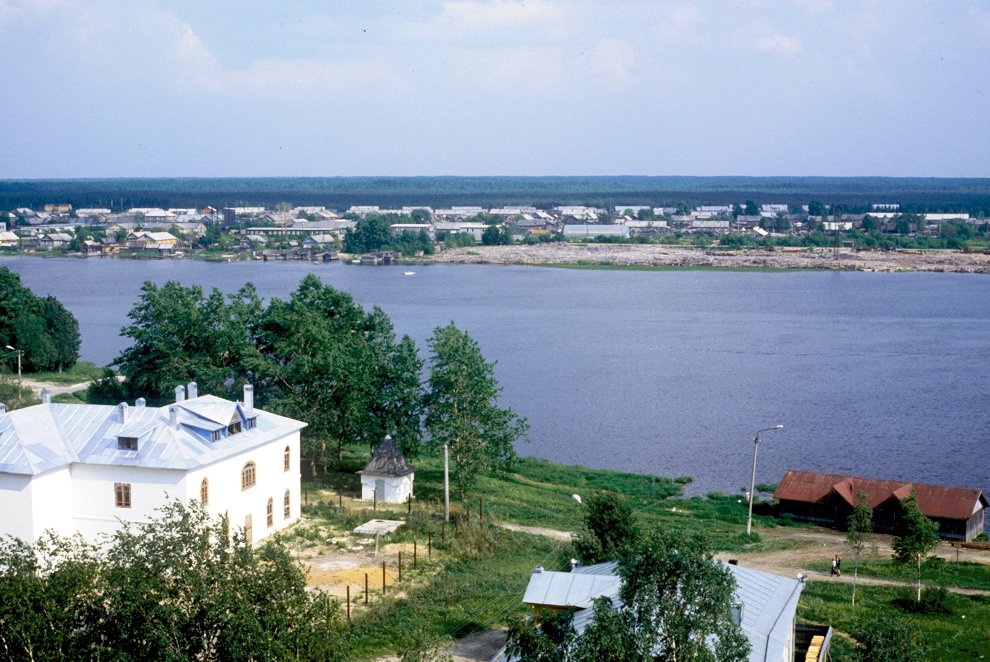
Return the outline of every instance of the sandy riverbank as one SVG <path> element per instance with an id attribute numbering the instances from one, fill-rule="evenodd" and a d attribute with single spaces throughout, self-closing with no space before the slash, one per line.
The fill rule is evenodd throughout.
<path id="1" fill-rule="evenodd" d="M 892 252 L 840 250 L 836 257 L 831 249 L 797 249 L 725 251 L 674 247 L 661 245 L 585 244 L 553 243 L 537 245 L 483 246 L 447 249 L 427 259 L 432 262 L 458 264 L 502 264 L 535 265 L 583 264 L 591 265 L 800 269 L 829 269 L 890 272 L 912 271 L 974 273 L 990 273 L 990 255 L 952 251 L 904 251 Z"/>

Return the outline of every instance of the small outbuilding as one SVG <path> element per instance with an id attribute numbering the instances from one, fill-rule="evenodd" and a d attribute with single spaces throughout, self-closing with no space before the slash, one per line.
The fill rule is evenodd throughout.
<path id="1" fill-rule="evenodd" d="M 413 495 L 413 485 L 415 470 L 407 461 L 393 442 L 391 436 L 386 436 L 383 442 L 376 450 L 372 459 L 365 468 L 358 472 L 361 477 L 361 500 L 375 500 L 386 503 L 403 503 Z"/>

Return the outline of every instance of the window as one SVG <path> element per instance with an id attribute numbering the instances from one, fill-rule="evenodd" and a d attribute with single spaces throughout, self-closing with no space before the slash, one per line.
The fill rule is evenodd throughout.
<path id="1" fill-rule="evenodd" d="M 115 503 L 116 507 L 129 508 L 131 507 L 131 484 L 127 483 L 114 483 Z"/>
<path id="2" fill-rule="evenodd" d="M 249 514 L 245 516 L 245 526 L 244 524 L 245 539 L 249 545 L 253 540 L 252 515 Z"/>
<path id="3" fill-rule="evenodd" d="M 215 441 L 219 441 L 222 437 L 222 431 L 220 430 L 215 430 L 213 431 L 212 432 L 212 441 L 217 442 Z"/>
<path id="4" fill-rule="evenodd" d="M 227 430 L 228 436 L 241 432 L 242 428 L 242 425 L 239 419 L 238 421 L 233 422 L 227 426 Z"/>
<path id="5" fill-rule="evenodd" d="M 266 522 L 268 527 L 273 526 L 273 499 L 269 498 L 267 503 L 266 516 Z"/>
<path id="6" fill-rule="evenodd" d="M 253 417 L 248 417 L 245 421 L 244 428 L 248 430 L 253 429 L 257 426 L 257 416 Z"/>
<path id="7" fill-rule="evenodd" d="M 118 449 L 125 450 L 138 450 L 138 441 L 136 437 L 130 437 L 118 436 Z"/>
<path id="8" fill-rule="evenodd" d="M 291 455 L 290 451 L 290 447 L 286 446 L 284 453 L 284 471 L 290 471 L 290 459 Z"/>
<path id="9" fill-rule="evenodd" d="M 256 485 L 256 466 L 254 462 L 249 462 L 244 465 L 241 474 L 242 490 L 245 490 Z"/>
<path id="10" fill-rule="evenodd" d="M 205 506 L 209 504 L 209 492 L 208 479 L 204 477 L 201 483 L 200 492 L 201 504 Z"/>
<path id="11" fill-rule="evenodd" d="M 289 519 L 291 514 L 290 503 L 290 491 L 286 489 L 284 496 L 283 503 L 283 507 L 284 519 Z"/>

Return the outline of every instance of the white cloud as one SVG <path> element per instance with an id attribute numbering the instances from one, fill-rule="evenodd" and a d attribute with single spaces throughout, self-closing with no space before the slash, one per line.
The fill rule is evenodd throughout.
<path id="1" fill-rule="evenodd" d="M 627 41 L 619 39 L 608 39 L 597 42 L 591 52 L 593 61 L 593 69 L 599 74 L 601 81 L 610 86 L 622 86 L 630 83 L 635 79 L 631 69 L 636 60 L 634 46 Z"/>
<path id="2" fill-rule="evenodd" d="M 756 51 L 776 55 L 792 55 L 801 53 L 802 49 L 801 41 L 798 38 L 785 35 L 778 32 L 755 38 L 754 47 Z"/>

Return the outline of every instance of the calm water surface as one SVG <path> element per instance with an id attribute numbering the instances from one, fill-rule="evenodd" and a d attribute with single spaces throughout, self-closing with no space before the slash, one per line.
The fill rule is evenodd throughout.
<path id="1" fill-rule="evenodd" d="M 694 476 L 690 492 L 735 491 L 748 483 L 755 430 L 782 422 L 786 430 L 762 434 L 757 481 L 776 482 L 787 467 L 978 487 L 990 493 L 987 445 L 990 427 L 990 277 L 973 275 L 805 272 L 745 273 L 710 271 L 590 271 L 524 267 L 435 265 L 416 267 L 416 276 L 404 278 L 402 267 L 363 267 L 296 262 L 215 264 L 199 262 L 20 258 L 0 258 L 39 295 L 54 294 L 78 317 L 83 335 L 82 357 L 104 365 L 127 344 L 118 334 L 144 280 L 169 280 L 232 292 L 250 280 L 264 297 L 286 297 L 310 270 L 366 307 L 378 305 L 390 315 L 399 334 L 411 334 L 424 354 L 431 330 L 452 320 L 478 340 L 504 388 L 503 401 L 530 420 L 532 441 L 518 451 L 562 462 L 672 476 Z"/>

